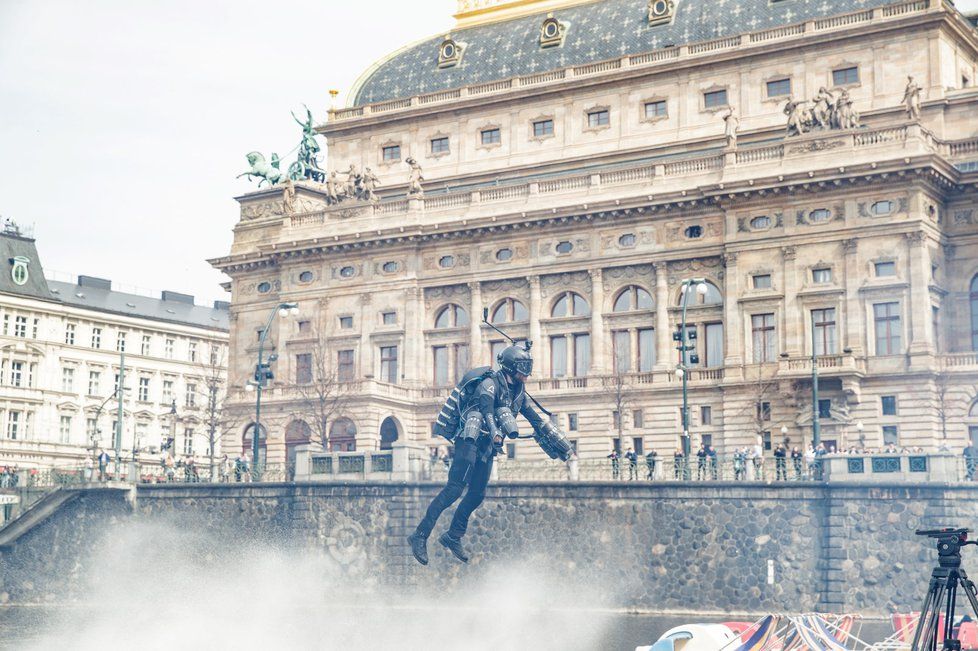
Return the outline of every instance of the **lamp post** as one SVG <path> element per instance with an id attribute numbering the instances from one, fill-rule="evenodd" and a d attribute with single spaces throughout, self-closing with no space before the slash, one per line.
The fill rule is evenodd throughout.
<path id="1" fill-rule="evenodd" d="M 298 304 L 293 302 L 283 302 L 276 306 L 271 312 L 266 323 L 259 336 L 258 357 L 253 379 L 248 381 L 246 388 L 251 387 L 256 391 L 255 414 L 255 420 L 252 431 L 252 475 L 254 481 L 259 481 L 261 474 L 259 467 L 259 442 L 261 430 L 260 418 L 261 412 L 261 397 L 263 389 L 274 376 L 271 372 L 269 363 L 276 360 L 277 356 L 270 356 L 268 364 L 264 359 L 264 344 L 277 311 L 283 319 L 290 315 L 294 316 L 298 314 Z"/>
<path id="2" fill-rule="evenodd" d="M 857 435 L 860 444 L 860 448 L 863 449 L 865 448 L 864 425 L 862 421 L 857 421 L 856 425 Z"/>
<path id="3" fill-rule="evenodd" d="M 176 460 L 175 444 L 176 440 L 177 414 L 176 402 L 173 398 L 171 405 L 170 413 L 171 417 L 171 427 L 170 436 L 168 442 L 168 448 L 170 457 Z"/>
<path id="4" fill-rule="evenodd" d="M 820 443 L 820 434 L 818 384 L 818 374 L 816 345 L 815 311 L 811 310 L 811 333 L 812 353 L 811 357 L 812 373 L 812 411 L 813 419 L 812 424 L 813 446 L 816 450 Z"/>
<path id="5" fill-rule="evenodd" d="M 689 461 L 691 453 L 691 445 L 689 429 L 688 383 L 688 360 L 697 363 L 699 359 L 695 355 L 688 357 L 687 353 L 696 347 L 689 343 L 690 339 L 686 324 L 689 290 L 690 286 L 695 284 L 697 294 L 704 296 L 709 291 L 704 278 L 690 278 L 682 281 L 681 289 L 682 297 L 682 313 L 679 331 L 673 337 L 678 344 L 677 348 L 680 352 L 680 363 L 676 370 L 676 374 L 682 383 L 682 447 L 685 466 L 683 474 L 684 479 L 689 479 Z"/>

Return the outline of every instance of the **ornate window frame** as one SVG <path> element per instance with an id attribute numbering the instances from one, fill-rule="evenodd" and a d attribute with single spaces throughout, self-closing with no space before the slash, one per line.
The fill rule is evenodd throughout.
<path id="1" fill-rule="evenodd" d="M 640 105 L 639 122 L 652 124 L 669 119 L 670 115 L 669 100 L 668 96 L 654 95 L 640 100 Z M 661 116 L 656 116 L 648 117 L 646 114 L 646 104 L 661 102 L 665 103 L 666 109 L 666 114 Z"/>
<path id="2" fill-rule="evenodd" d="M 763 88 L 762 103 L 781 103 L 791 97 L 794 90 L 794 81 L 791 73 L 786 73 L 776 72 L 762 79 Z M 789 91 L 787 95 L 768 96 L 768 86 L 769 82 L 782 81 L 786 79 L 789 83 Z"/>
<path id="3" fill-rule="evenodd" d="M 451 134 L 445 133 L 440 130 L 427 136 L 426 159 L 438 159 L 450 156 L 452 152 L 451 139 Z M 448 146 L 447 150 L 440 152 L 432 152 L 432 144 L 434 140 L 445 139 L 448 141 Z"/>
<path id="4" fill-rule="evenodd" d="M 769 267 L 754 267 L 747 271 L 747 291 L 751 293 L 762 294 L 776 293 L 779 291 L 774 268 Z M 770 276 L 770 287 L 764 288 L 757 288 L 754 284 L 754 276 Z"/>
<path id="5" fill-rule="evenodd" d="M 464 53 L 466 49 L 466 45 L 453 39 L 449 34 L 446 34 L 438 48 L 438 68 L 443 69 L 455 67 L 461 64 Z M 450 44 L 454 47 L 454 53 L 449 56 L 445 55 L 445 47 Z"/>
<path id="6" fill-rule="evenodd" d="M 869 282 L 886 284 L 902 282 L 903 278 L 901 271 L 900 258 L 895 255 L 882 255 L 867 260 L 867 277 Z M 893 263 L 894 267 L 894 274 L 891 276 L 878 276 L 876 273 L 876 265 L 879 263 Z"/>
<path id="7" fill-rule="evenodd" d="M 529 136 L 528 140 L 532 142 L 542 142 L 556 137 L 557 126 L 555 116 L 553 113 L 548 114 L 541 114 L 534 117 L 529 120 Z M 545 121 L 550 120 L 553 124 L 553 128 L 552 133 L 540 136 L 535 135 L 534 125 L 539 122 Z"/>
<path id="8" fill-rule="evenodd" d="M 490 150 L 502 147 L 502 132 L 501 125 L 497 123 L 487 123 L 477 129 L 478 137 L 476 145 L 476 150 Z M 500 133 L 500 142 L 496 143 L 491 143 L 485 144 L 482 140 L 482 136 L 483 132 L 489 131 L 497 129 Z"/>
<path id="9" fill-rule="evenodd" d="M 593 105 L 583 109 L 583 127 L 582 131 L 586 133 L 596 133 L 611 128 L 611 106 L 602 104 L 600 105 Z M 608 123 L 603 125 L 590 126 L 590 114 L 604 111 L 608 113 Z"/>
<path id="10" fill-rule="evenodd" d="M 773 230 L 776 226 L 776 220 L 768 213 L 760 213 L 749 216 L 747 219 L 746 225 L 749 232 L 767 232 Z M 767 218 L 768 222 L 769 222 L 767 226 L 760 227 L 754 225 L 754 221 L 762 217 Z"/>
<path id="11" fill-rule="evenodd" d="M 679 0 L 649 0 L 647 7 L 647 19 L 649 27 L 667 24 L 671 24 L 676 14 L 676 5 Z M 664 6 L 664 11 L 656 12 L 657 7 L 660 3 Z"/>
<path id="12" fill-rule="evenodd" d="M 862 67 L 859 63 L 848 60 L 835 61 L 830 65 L 827 74 L 827 82 L 824 87 L 831 90 L 857 88 L 862 87 L 863 73 Z M 857 68 L 858 82 L 850 83 L 839 85 L 835 85 L 834 76 L 835 71 L 847 68 Z"/>
<path id="13" fill-rule="evenodd" d="M 539 40 L 539 44 L 541 49 L 556 47 L 562 47 L 569 24 L 556 19 L 551 11 L 547 16 L 541 25 Z M 557 28 L 557 33 L 553 36 L 546 35 L 547 27 L 552 24 L 555 24 Z"/>
<path id="14" fill-rule="evenodd" d="M 699 90 L 699 108 L 701 113 L 707 113 L 714 114 L 719 112 L 728 110 L 731 106 L 730 85 L 720 85 L 715 83 L 707 87 L 701 87 Z M 706 94 L 723 91 L 726 93 L 727 103 L 713 107 L 706 107 L 705 98 Z"/>
<path id="15" fill-rule="evenodd" d="M 380 153 L 378 165 L 381 167 L 389 167 L 403 164 L 405 157 L 404 144 L 399 140 L 387 140 L 379 145 L 379 149 Z M 399 147 L 400 157 L 396 160 L 386 160 L 384 156 L 384 149 L 393 146 Z"/>

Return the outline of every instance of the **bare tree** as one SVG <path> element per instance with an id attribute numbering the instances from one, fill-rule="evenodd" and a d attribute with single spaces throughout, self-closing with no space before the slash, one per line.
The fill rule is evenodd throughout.
<path id="1" fill-rule="evenodd" d="M 772 425 L 772 400 L 779 395 L 779 382 L 775 376 L 765 377 L 762 364 L 756 364 L 757 370 L 757 376 L 746 385 L 749 401 L 737 415 L 745 418 L 751 425 L 756 437 L 760 437 Z"/>
<path id="2" fill-rule="evenodd" d="M 935 411 L 940 421 L 941 431 L 941 446 L 948 447 L 947 424 L 951 399 L 949 393 L 951 388 L 950 383 L 950 374 L 946 371 L 940 371 L 935 376 Z"/>
<path id="3" fill-rule="evenodd" d="M 216 476 L 215 456 L 217 445 L 223 433 L 234 426 L 234 420 L 225 405 L 227 393 L 227 346 L 211 343 L 206 355 L 196 366 L 203 385 L 201 389 L 207 401 L 203 420 L 206 428 L 209 456 L 210 480 L 215 482 Z"/>
<path id="4" fill-rule="evenodd" d="M 620 453 L 624 453 L 623 434 L 625 413 L 631 406 L 630 386 L 626 382 L 627 378 L 626 373 L 616 359 L 613 366 L 613 373 L 610 379 L 610 385 L 614 405 L 613 424 L 616 430 L 617 434 L 618 445 Z"/>
<path id="5" fill-rule="evenodd" d="M 350 378 L 341 377 L 339 371 L 325 337 L 325 329 L 320 325 L 315 328 L 315 338 L 312 346 L 307 353 L 309 364 L 308 368 L 296 368 L 295 389 L 299 397 L 298 411 L 310 427 L 313 438 L 324 449 L 328 448 L 329 429 L 334 417 L 344 409 L 349 396 Z"/>

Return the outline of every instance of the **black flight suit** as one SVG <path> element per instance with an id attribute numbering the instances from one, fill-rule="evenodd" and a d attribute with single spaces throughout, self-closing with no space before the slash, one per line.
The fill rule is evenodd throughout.
<path id="1" fill-rule="evenodd" d="M 535 430 L 546 422 L 534 411 L 526 397 L 523 383 L 509 378 L 501 371 L 496 371 L 482 380 L 466 405 L 462 406 L 462 418 L 455 441 L 455 455 L 448 473 L 448 481 L 446 485 L 430 504 L 425 516 L 417 528 L 417 533 L 428 538 L 441 513 L 458 499 L 467 485 L 468 490 L 456 509 L 448 533 L 454 539 L 460 539 L 466 532 L 469 518 L 473 511 L 481 505 L 490 476 L 496 450 L 493 446 L 491 432 L 498 431 L 495 418 L 496 410 L 507 406 L 515 414 L 522 414 Z M 482 415 L 478 435 L 466 430 L 465 423 L 475 413 Z"/>

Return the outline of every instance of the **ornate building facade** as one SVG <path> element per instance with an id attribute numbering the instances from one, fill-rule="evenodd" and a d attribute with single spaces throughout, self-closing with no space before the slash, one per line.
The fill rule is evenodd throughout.
<path id="1" fill-rule="evenodd" d="M 503 341 L 480 321 L 483 313 L 515 337 L 531 340 L 537 365 L 528 388 L 552 410 L 582 456 L 604 455 L 621 435 L 625 445 L 668 452 L 680 445 L 682 396 L 673 334 L 681 317 L 684 279 L 702 286 L 687 303 L 687 322 L 696 327 L 696 357 L 687 372 L 693 445 L 708 441 L 723 452 L 762 439 L 802 446 L 811 440 L 813 347 L 819 373 L 821 437 L 830 445 L 956 447 L 978 437 L 978 57 L 975 24 L 944 0 L 745 1 L 543 0 L 532 2 L 461 2 L 456 30 L 394 52 L 362 75 L 346 108 L 332 110 L 319 131 L 329 146 L 327 181 L 272 186 L 243 195 L 231 252 L 211 262 L 232 277 L 230 382 L 235 409 L 252 414 L 253 399 L 241 389 L 254 371 L 257 332 L 278 303 L 297 301 L 301 315 L 274 325 L 268 343 L 277 352 L 276 379 L 264 396 L 264 445 L 270 460 L 281 460 L 313 430 L 301 387 L 311 381 L 310 359 L 318 349 L 347 392 L 330 422 L 328 445 L 373 449 L 399 439 L 431 445 L 430 423 L 455 379 L 469 366 L 489 364 Z M 536 459 L 543 454 L 520 441 L 509 455 Z M 239 449 L 251 431 L 240 427 L 225 443 Z"/>
<path id="2" fill-rule="evenodd" d="M 170 449 L 179 457 L 208 457 L 212 401 L 210 386 L 219 389 L 213 399 L 223 399 L 227 354 L 228 303 L 216 302 L 212 307 L 195 305 L 193 296 L 164 290 L 159 299 L 113 289 L 109 280 L 82 275 L 70 282 L 46 279 L 34 240 L 9 223 L 0 235 L 0 252 L 4 267 L 0 278 L 0 465 L 22 468 L 77 467 L 102 447 L 114 458 L 114 434 L 117 428 L 120 362 L 124 363 L 124 388 L 121 449 L 128 460 L 136 448 L 142 457 L 156 462 L 164 442 L 173 441 Z"/>

